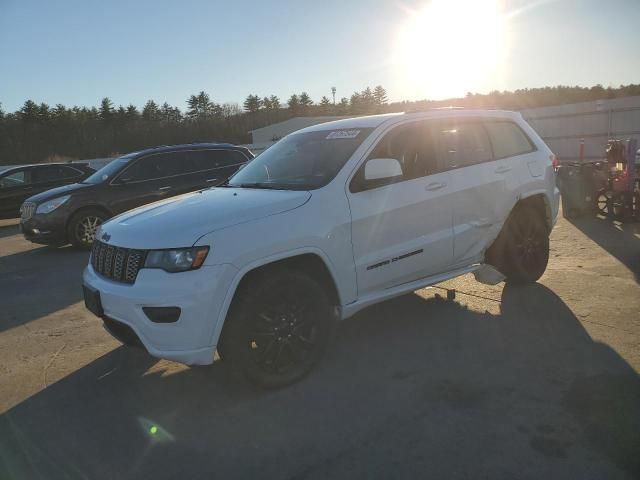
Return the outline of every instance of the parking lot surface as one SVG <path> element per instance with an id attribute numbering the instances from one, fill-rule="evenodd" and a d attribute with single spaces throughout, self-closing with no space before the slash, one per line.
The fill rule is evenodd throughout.
<path id="1" fill-rule="evenodd" d="M 222 364 L 193 368 L 153 359 L 140 350 L 123 348 L 102 329 L 100 320 L 88 313 L 82 303 L 80 277 L 89 253 L 37 246 L 22 240 L 13 221 L 0 222 L 0 479 L 113 478 L 436 478 L 611 479 L 640 478 L 640 226 L 595 219 L 560 220 L 552 235 L 550 264 L 539 284 L 523 288 L 480 285 L 470 275 L 369 308 L 338 327 L 336 338 L 321 365 L 299 384 L 279 391 L 257 391 L 233 376 Z M 456 288 L 456 299 L 449 301 L 443 288 Z"/>

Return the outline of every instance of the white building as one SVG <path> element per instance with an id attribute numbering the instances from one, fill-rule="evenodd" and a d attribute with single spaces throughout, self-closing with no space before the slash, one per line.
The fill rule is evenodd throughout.
<path id="1" fill-rule="evenodd" d="M 604 160 L 607 140 L 613 138 L 624 140 L 635 137 L 640 144 L 640 96 L 636 96 L 528 109 L 521 112 L 524 117 L 545 141 L 562 162 L 580 160 L 580 144 L 584 140 L 584 161 Z M 281 122 L 251 131 L 253 144 L 247 146 L 257 155 L 281 138 L 292 132 L 312 125 L 350 117 L 338 116 L 321 116 L 319 117 L 297 117 Z"/>
<path id="2" fill-rule="evenodd" d="M 252 144 L 246 145 L 256 156 L 281 138 L 295 131 L 314 125 L 350 117 L 346 116 L 318 116 L 316 117 L 295 117 L 287 120 L 250 131 L 252 138 Z"/>

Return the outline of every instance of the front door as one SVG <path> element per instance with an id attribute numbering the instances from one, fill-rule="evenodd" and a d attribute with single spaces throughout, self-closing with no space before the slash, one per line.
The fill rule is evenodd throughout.
<path id="1" fill-rule="evenodd" d="M 358 283 L 358 293 L 360 297 L 381 289 L 388 288 L 445 271 L 451 262 L 453 253 L 452 222 L 452 203 L 449 173 L 441 169 L 433 142 L 429 122 L 422 121 L 400 125 L 385 134 L 366 160 L 377 158 L 392 158 L 397 160 L 402 168 L 402 175 L 387 182 L 369 182 L 364 179 L 365 161 L 351 182 L 348 194 L 352 218 L 352 243 Z"/>
<path id="2" fill-rule="evenodd" d="M 181 192 L 175 190 L 180 181 L 181 172 L 180 160 L 174 151 L 148 155 L 135 161 L 132 165 L 123 170 L 121 174 L 113 180 L 109 187 L 109 204 L 112 211 L 116 214 L 150 203 L 164 199 Z"/>

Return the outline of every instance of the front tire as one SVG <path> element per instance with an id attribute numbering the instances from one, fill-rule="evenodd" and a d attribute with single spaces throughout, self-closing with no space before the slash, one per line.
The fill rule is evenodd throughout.
<path id="1" fill-rule="evenodd" d="M 325 350 L 332 330 L 333 310 L 326 291 L 318 281 L 303 272 L 283 268 L 257 274 L 240 287 L 225 324 L 218 347 L 219 353 L 225 363 L 229 362 L 233 368 L 240 370 L 250 382 L 262 388 L 279 388 L 295 382 L 304 377 L 320 359 Z"/>
<path id="2" fill-rule="evenodd" d="M 67 230 L 68 241 L 76 248 L 86 250 L 90 249 L 93 243 L 98 227 L 108 218 L 102 210 L 90 208 L 82 210 L 74 214 L 69 222 Z"/>

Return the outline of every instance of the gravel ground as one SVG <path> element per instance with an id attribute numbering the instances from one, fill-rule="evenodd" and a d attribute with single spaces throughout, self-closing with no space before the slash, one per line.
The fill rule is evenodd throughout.
<path id="1" fill-rule="evenodd" d="M 337 337 L 322 364 L 305 381 L 281 391 L 259 392 L 232 377 L 218 361 L 211 367 L 188 368 L 171 362 L 154 360 L 139 350 L 122 348 L 82 306 L 80 275 L 89 254 L 28 244 L 18 233 L 14 222 L 0 222 L 0 479 L 59 478 L 317 478 L 559 478 L 640 478 L 640 225 L 621 225 L 594 218 L 569 223 L 562 218 L 553 232 L 550 266 L 538 285 L 524 288 L 480 285 L 469 275 L 365 310 L 338 328 Z M 454 301 L 446 301 L 446 287 L 458 291 Z"/>

